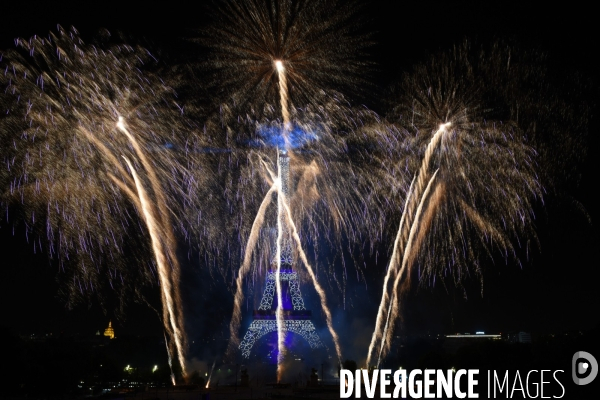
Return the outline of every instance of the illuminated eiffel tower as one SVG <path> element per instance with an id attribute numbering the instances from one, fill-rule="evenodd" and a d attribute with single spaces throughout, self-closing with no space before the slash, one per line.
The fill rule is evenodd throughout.
<path id="1" fill-rule="evenodd" d="M 298 276 L 297 272 L 293 270 L 293 254 L 288 231 L 283 217 L 282 202 L 289 198 L 289 157 L 285 151 L 280 151 L 278 157 L 278 172 L 284 197 L 278 196 L 278 227 L 280 231 L 281 238 L 279 256 L 279 261 L 276 255 L 272 263 L 274 270 L 268 271 L 266 279 L 266 286 L 258 310 L 254 310 L 253 320 L 240 345 L 243 357 L 249 358 L 252 348 L 256 341 L 266 334 L 277 331 L 276 311 L 278 306 L 276 289 L 277 285 L 277 274 L 276 270 L 278 261 L 282 262 L 279 277 L 282 294 L 283 324 L 283 330 L 285 334 L 294 333 L 304 338 L 313 349 L 321 347 L 322 343 L 311 320 L 311 311 L 306 309 L 301 295 Z"/>

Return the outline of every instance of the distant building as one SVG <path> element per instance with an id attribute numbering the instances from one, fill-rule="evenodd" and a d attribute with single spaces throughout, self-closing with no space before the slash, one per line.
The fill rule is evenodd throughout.
<path id="1" fill-rule="evenodd" d="M 526 332 L 514 332 L 508 334 L 508 341 L 512 343 L 530 343 L 532 342 L 531 335 L 530 333 Z"/>
<path id="2" fill-rule="evenodd" d="M 443 347 L 448 353 L 455 354 L 458 350 L 458 349 L 466 345 L 477 343 L 484 341 L 493 341 L 502 340 L 502 336 L 499 334 L 486 334 L 483 332 L 478 332 L 475 334 L 466 333 L 464 334 L 459 334 L 445 335 L 445 339 Z"/>
<path id="3" fill-rule="evenodd" d="M 104 336 L 106 336 L 110 338 L 110 339 L 114 339 L 115 337 L 114 329 L 113 329 L 111 320 L 110 322 L 109 320 L 109 324 L 108 326 L 105 330 L 104 332 Z"/>
<path id="4" fill-rule="evenodd" d="M 35 334 L 30 334 L 20 335 L 23 340 L 40 343 L 45 343 L 48 339 L 52 339 L 52 333 L 41 334 L 37 334 L 33 333 Z"/>

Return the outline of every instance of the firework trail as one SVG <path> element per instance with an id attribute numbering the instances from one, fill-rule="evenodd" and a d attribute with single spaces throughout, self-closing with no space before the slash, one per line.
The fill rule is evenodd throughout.
<path id="1" fill-rule="evenodd" d="M 295 224 L 292 219 L 292 215 L 289 206 L 284 203 L 285 213 L 289 225 L 292 229 L 292 235 L 296 243 L 298 253 L 312 280 L 314 287 L 319 295 L 321 304 L 326 317 L 326 322 L 330 333 L 334 342 L 338 359 L 338 363 L 342 362 L 341 348 L 339 342 L 339 338 L 333 326 L 331 311 L 327 305 L 327 301 L 325 292 L 319 283 L 302 247 L 302 243 Z"/>
<path id="2" fill-rule="evenodd" d="M 405 248 L 411 228 L 413 224 L 414 209 L 417 204 L 421 204 L 421 200 L 427 177 L 427 173 L 433 153 L 450 123 L 447 123 L 440 126 L 436 133 L 433 136 L 428 146 L 420 169 L 416 177 L 417 181 L 413 191 L 414 180 L 411 185 L 402 216 L 389 267 L 384 282 L 384 291 L 378 312 L 375 330 L 369 348 L 367 359 L 367 365 L 370 365 L 372 353 L 377 340 L 381 340 L 381 350 L 387 338 L 390 318 L 395 300 L 393 300 L 390 306 L 387 286 L 390 279 L 394 279 L 394 289 L 391 293 L 392 299 L 396 299 L 395 290 L 400 275 L 398 269 L 400 267 L 400 274 L 402 271 L 401 263 L 397 256 L 405 253 Z M 387 308 L 387 315 L 384 314 Z"/>
<path id="3" fill-rule="evenodd" d="M 389 329 L 389 322 L 397 320 L 399 307 L 398 294 L 399 284 L 406 270 L 408 258 L 412 256 L 413 239 L 418 226 L 420 230 L 427 228 L 420 226 L 420 219 L 423 206 L 428 197 L 430 190 L 439 170 L 436 170 L 427 184 L 420 201 L 415 214 L 415 219 L 411 227 L 406 248 L 403 253 L 402 261 L 399 272 L 397 273 L 392 290 L 392 299 L 391 304 L 388 305 L 388 315 L 385 328 L 382 334 L 381 344 L 378 358 L 377 367 L 379 367 L 384 350 L 388 353 L 391 340 L 391 329 Z"/>
<path id="4" fill-rule="evenodd" d="M 173 349 L 169 346 L 172 344 L 172 341 L 167 340 L 166 332 L 163 332 L 168 358 L 168 363 L 171 373 L 170 375 L 173 386 L 177 385 L 176 384 L 176 380 L 173 371 L 172 359 L 171 354 L 173 353 Z"/>
<path id="5" fill-rule="evenodd" d="M 212 365 L 205 388 L 208 389 L 210 384 L 211 379 L 214 369 L 216 363 L 216 359 L 215 359 Z"/>
<path id="6" fill-rule="evenodd" d="M 285 70 L 282 61 L 278 60 L 274 62 L 278 73 L 280 101 L 282 113 L 283 127 L 282 138 L 284 142 L 284 150 L 278 150 L 277 165 L 278 176 L 276 181 L 277 185 L 277 197 L 278 201 L 277 208 L 277 248 L 276 256 L 277 258 L 276 281 L 277 304 L 276 313 L 278 344 L 277 379 L 280 382 L 283 371 L 283 364 L 285 352 L 285 337 L 283 315 L 283 304 L 282 291 L 280 279 L 281 270 L 282 242 L 285 238 L 287 245 L 287 227 L 283 216 L 284 208 L 287 204 L 289 193 L 289 159 L 286 152 L 289 148 L 289 133 L 291 130 L 291 125 L 288 107 L 288 91 Z M 279 155 L 280 151 L 285 155 L 285 160 Z M 283 160 L 286 165 L 281 165 Z"/>
<path id="7" fill-rule="evenodd" d="M 145 169 L 148 175 L 158 209 L 144 207 L 142 200 L 143 187 L 139 185 L 139 180 L 135 180 L 137 192 L 146 222 L 151 235 L 156 235 L 156 228 L 160 227 L 160 235 L 167 240 L 162 246 L 166 254 L 160 258 L 164 261 L 159 263 L 156 251 L 161 251 L 155 242 L 158 238 L 153 238 L 153 246 L 163 289 L 163 304 L 172 305 L 166 308 L 169 313 L 168 318 L 171 324 L 169 332 L 173 331 L 173 338 L 176 344 L 177 352 L 182 368 L 184 379 L 187 375 L 185 363 L 185 349 L 187 349 L 187 342 L 183 327 L 184 327 L 181 293 L 179 286 L 180 278 L 180 267 L 176 253 L 176 241 L 172 229 L 171 212 L 168 208 L 166 199 L 158 177 L 153 166 L 149 161 L 138 142 L 125 126 L 123 118 L 119 116 L 118 129 L 126 135 Z M 126 159 L 131 171 L 135 173 L 129 161 Z M 163 321 L 167 321 L 167 315 L 163 315 Z M 153 221 L 151 229 L 149 218 Z"/>
<path id="8" fill-rule="evenodd" d="M 288 135 L 291 128 L 290 117 L 288 105 L 288 92 L 287 81 L 286 77 L 285 68 L 281 60 L 276 60 L 275 63 L 276 69 L 278 73 L 280 102 L 282 115 L 284 132 L 283 136 L 284 140 L 289 140 Z"/>
<path id="9" fill-rule="evenodd" d="M 187 374 L 185 350 L 187 346 L 183 329 L 181 302 L 178 288 L 179 266 L 174 257 L 170 266 L 168 254 L 173 252 L 171 243 L 163 244 L 160 239 L 170 230 L 169 226 L 160 226 L 161 222 L 153 205 L 131 162 L 124 157 L 133 177 L 142 212 L 151 238 L 153 252 L 156 260 L 162 292 L 163 306 L 165 310 L 163 317 L 167 330 L 171 335 L 174 342 L 182 370 L 182 374 L 185 379 Z M 119 127 L 122 131 L 127 132 L 120 120 Z M 132 143 L 137 143 L 131 135 L 127 133 Z"/>
<path id="10" fill-rule="evenodd" d="M 413 266 L 418 266 L 421 282 L 439 277 L 452 276 L 457 285 L 470 270 L 481 275 L 481 254 L 492 261 L 496 252 L 520 262 L 514 242 L 527 251 L 530 244 L 521 237 L 536 238 L 532 228 L 534 202 L 541 198 L 542 190 L 536 171 L 536 153 L 526 139 L 526 132 L 517 121 L 505 117 L 511 114 L 497 104 L 488 105 L 489 99 L 497 99 L 501 90 L 491 85 L 497 74 L 485 70 L 492 61 L 485 52 L 473 56 L 470 48 L 456 47 L 450 53 L 438 55 L 425 64 L 419 65 L 400 84 L 401 94 L 392 116 L 396 118 L 406 148 L 418 149 L 412 157 L 409 153 L 400 163 L 418 171 L 406 201 L 383 290 L 383 294 L 367 359 L 370 366 L 376 346 L 378 350 L 377 366 L 389 350 L 395 324 L 399 316 L 401 294 L 409 287 Z M 417 151 L 438 121 L 448 121 L 452 125 L 442 125 L 431 138 L 423 156 Z"/>
<path id="11" fill-rule="evenodd" d="M 172 356 L 174 350 L 172 346 L 175 341 L 176 349 L 180 360 L 184 360 L 183 351 L 187 346 L 184 336 L 178 326 L 183 326 L 181 303 L 178 290 L 172 295 L 172 291 L 167 288 L 178 283 L 178 279 L 173 279 L 176 274 L 164 272 L 166 256 L 162 251 L 162 246 L 157 248 L 157 223 L 159 219 L 155 217 L 156 210 L 148 202 L 148 197 L 135 172 L 129 160 L 123 156 L 132 173 L 134 180 L 126 179 L 125 184 L 110 173 L 108 175 L 119 188 L 127 194 L 145 220 L 147 227 L 152 239 L 153 250 L 162 282 L 166 279 L 172 281 L 162 285 L 161 296 L 163 307 L 162 319 L 164 323 L 165 333 L 165 340 L 170 368 L 172 372 Z M 125 172 L 119 164 L 115 155 L 111 153 L 109 149 L 96 139 L 90 132 L 83 131 L 88 138 L 119 171 L 126 177 Z M 121 116 L 116 125 L 126 135 L 133 146 L 137 155 L 143 160 L 145 167 L 152 169 L 138 143 L 125 127 Z M 167 252 L 170 253 L 173 267 L 172 271 L 179 271 L 179 264 L 174 256 L 173 242 L 167 248 Z M 162 225 L 160 231 L 161 236 L 169 237 L 170 231 L 170 225 Z M 176 300 L 177 313 L 173 313 L 173 296 Z M 177 316 L 177 325 L 173 325 L 173 315 Z M 154 190 L 161 190 L 154 180 Z M 171 378 L 175 386 L 175 378 L 171 371 Z M 171 340 L 166 340 L 167 333 Z M 156 179 L 155 173 L 150 175 Z M 185 377 L 185 367 L 183 367 L 184 375 Z M 165 209 L 164 205 L 161 209 Z"/>
<path id="12" fill-rule="evenodd" d="M 286 192 L 289 192 L 286 187 L 289 181 L 289 159 L 282 160 L 282 157 L 278 155 L 278 162 L 277 166 L 278 176 L 276 181 L 278 198 L 277 205 L 277 248 L 276 255 L 277 261 L 276 278 L 275 280 L 276 284 L 277 304 L 276 313 L 278 344 L 277 377 L 279 383 L 283 372 L 283 364 L 285 352 L 285 338 L 283 316 L 283 303 L 281 283 L 280 279 L 282 259 L 282 246 L 287 245 L 287 237 L 285 245 L 283 242 L 287 230 L 284 226 L 283 213 L 287 201 Z M 288 128 L 284 127 L 284 135 Z M 282 161 L 285 161 L 287 165 L 282 165 Z"/>
<path id="13" fill-rule="evenodd" d="M 236 279 L 236 290 L 234 300 L 234 309 L 232 318 L 230 324 L 230 343 L 228 349 L 228 354 L 232 354 L 239 346 L 239 339 L 238 335 L 239 327 L 242 318 L 241 309 L 243 298 L 243 283 L 246 276 L 250 272 L 252 256 L 258 240 L 260 229 L 263 224 L 266 210 L 272 199 L 272 195 L 277 189 L 276 185 L 273 185 L 266 194 L 263 201 L 260 206 L 252 226 L 251 232 L 245 249 L 243 262 Z"/>
<path id="14" fill-rule="evenodd" d="M 390 313 L 389 308 L 387 317 L 383 316 L 385 304 L 389 304 L 390 298 L 390 294 L 388 291 L 388 287 L 389 281 L 395 277 L 396 273 L 396 268 L 392 268 L 389 266 L 384 280 L 382 301 L 377 314 L 376 325 L 369 348 L 367 358 L 367 365 L 370 365 L 370 361 L 376 340 L 382 340 L 383 332 L 387 332 Z M 396 235 L 396 237 L 391 258 L 391 262 L 397 264 L 396 260 L 398 256 L 398 251 L 400 247 L 400 241 L 402 237 L 402 229 L 399 229 Z M 412 196 L 415 179 L 414 178 L 407 193 L 406 199 L 406 203 L 408 203 Z M 400 222 L 400 227 L 404 226 L 407 208 L 405 205 Z M 382 331 L 380 325 L 383 318 L 387 319 Z"/>

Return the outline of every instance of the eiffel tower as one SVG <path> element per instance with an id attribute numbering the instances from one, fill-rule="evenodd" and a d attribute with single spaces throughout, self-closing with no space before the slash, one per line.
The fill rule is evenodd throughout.
<path id="1" fill-rule="evenodd" d="M 282 202 L 289 198 L 289 157 L 285 151 L 280 151 L 278 155 L 278 172 L 283 196 L 278 196 L 278 227 L 281 238 L 279 256 L 279 261 L 276 255 L 272 263 L 273 269 L 267 273 L 265 289 L 258 310 L 253 311 L 253 320 L 240 345 L 243 357 L 249 358 L 252 348 L 256 341 L 266 334 L 277 331 L 276 311 L 278 306 L 276 289 L 277 283 L 277 275 L 276 271 L 278 260 L 281 264 L 279 278 L 282 295 L 283 332 L 297 334 L 304 338 L 313 349 L 323 346 L 312 321 L 311 311 L 306 309 L 301 295 L 299 281 L 297 272 L 293 270 L 293 254 L 288 231 L 286 227 L 285 220 L 282 216 Z"/>

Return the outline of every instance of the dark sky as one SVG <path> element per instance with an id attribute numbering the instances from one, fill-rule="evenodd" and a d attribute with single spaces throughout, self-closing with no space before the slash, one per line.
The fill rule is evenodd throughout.
<path id="1" fill-rule="evenodd" d="M 591 225 L 581 213 L 554 203 L 550 204 L 539 220 L 542 251 L 522 268 L 501 265 L 487 275 L 482 298 L 477 281 L 467 283 L 468 300 L 464 300 L 463 292 L 454 288 L 422 288 L 409 297 L 408 325 L 418 330 L 450 331 L 455 330 L 513 330 L 554 331 L 566 329 L 591 329 L 598 325 L 597 312 L 589 314 L 599 306 L 598 283 L 591 277 L 598 266 L 599 237 L 597 228 L 598 202 L 593 195 L 597 167 L 598 143 L 596 128 L 591 126 L 588 157 L 584 164 L 581 185 L 567 194 L 582 204 L 591 217 Z M 372 52 L 379 71 L 373 79 L 382 91 L 405 70 L 431 53 L 448 48 L 465 37 L 486 41 L 495 38 L 512 38 L 524 46 L 536 47 L 548 53 L 551 67 L 565 74 L 580 72 L 597 84 L 598 76 L 595 52 L 598 48 L 596 12 L 571 2 L 555 6 L 536 7 L 525 2 L 479 2 L 379 1 L 364 2 L 376 44 Z M 207 20 L 203 12 L 191 2 L 172 1 L 131 3 L 122 1 L 85 2 L 75 1 L 56 4 L 48 1 L 4 2 L 0 10 L 0 50 L 13 46 L 13 38 L 48 34 L 57 24 L 76 27 L 85 38 L 90 37 L 101 27 L 119 31 L 136 38 L 143 38 L 148 45 L 165 53 L 167 58 L 178 59 L 178 49 L 187 48 L 181 41 Z M 0 308 L 3 324 L 19 332 L 65 331 L 87 333 L 102 328 L 107 319 L 97 305 L 81 306 L 69 312 L 57 297 L 56 271 L 42 255 L 34 255 L 20 232 L 13 236 L 10 228 L 3 224 L 0 228 L 0 250 L 5 255 L 0 262 Z M 132 304 L 126 320 L 116 323 L 121 332 L 160 334 L 160 322 L 147 307 Z M 357 306 L 364 299 L 374 305 L 380 293 L 375 283 L 383 278 L 383 271 L 374 271 L 370 277 L 368 294 L 361 283 L 354 288 L 350 303 Z M 356 311 L 358 317 L 368 319 L 370 311 L 363 307 Z M 353 318 L 347 314 L 340 319 Z"/>

